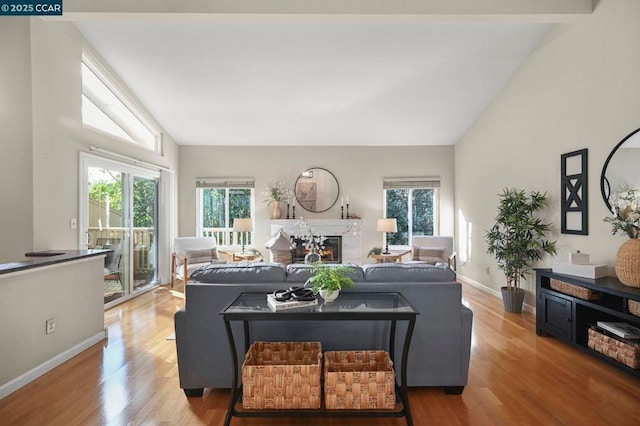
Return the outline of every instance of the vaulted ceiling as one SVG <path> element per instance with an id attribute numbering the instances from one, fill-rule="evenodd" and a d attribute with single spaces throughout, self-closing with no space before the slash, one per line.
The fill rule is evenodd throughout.
<path id="1" fill-rule="evenodd" d="M 510 14 L 497 19 L 483 16 L 462 14 L 439 19 L 427 14 L 304 13 L 178 14 L 123 14 L 87 13 L 72 1 L 78 12 L 68 15 L 89 42 L 177 143 L 185 145 L 451 145 L 458 141 L 538 44 L 551 25 L 559 20 L 557 11 L 543 19 L 540 14 Z M 564 0 L 574 4 L 583 0 Z M 356 0 L 344 0 L 347 6 Z"/>

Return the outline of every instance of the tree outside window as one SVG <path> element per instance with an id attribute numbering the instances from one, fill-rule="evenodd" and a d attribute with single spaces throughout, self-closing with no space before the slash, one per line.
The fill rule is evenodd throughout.
<path id="1" fill-rule="evenodd" d="M 199 225 L 199 235 L 209 236 L 212 235 L 217 236 L 220 244 L 237 244 L 238 242 L 232 241 L 233 235 L 232 231 L 233 225 L 233 220 L 237 218 L 250 217 L 252 202 L 252 194 L 253 190 L 249 188 L 205 188 L 197 190 L 201 192 L 201 212 L 200 210 L 201 222 Z M 247 244 L 251 244 L 252 235 L 249 232 Z"/>
<path id="2" fill-rule="evenodd" d="M 409 245 L 413 236 L 434 235 L 434 226 L 436 214 L 435 209 L 435 198 L 437 195 L 436 190 L 432 188 L 427 188 L 423 189 L 385 189 L 386 217 L 391 218 L 395 217 L 397 220 L 398 233 L 387 234 L 388 245 Z"/>

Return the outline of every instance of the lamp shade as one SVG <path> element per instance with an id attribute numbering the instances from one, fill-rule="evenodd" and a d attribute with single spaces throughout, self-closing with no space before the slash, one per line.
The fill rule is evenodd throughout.
<path id="1" fill-rule="evenodd" d="M 378 219 L 377 224 L 377 231 L 382 232 L 389 233 L 393 233 L 397 232 L 397 222 L 396 218 L 385 218 L 381 219 Z"/>
<path id="2" fill-rule="evenodd" d="M 249 232 L 253 231 L 253 226 L 251 218 L 235 218 L 233 224 L 233 231 L 236 232 Z"/>

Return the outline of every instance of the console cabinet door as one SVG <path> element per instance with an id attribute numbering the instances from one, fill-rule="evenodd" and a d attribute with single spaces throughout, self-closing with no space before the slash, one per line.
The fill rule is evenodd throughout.
<path id="1" fill-rule="evenodd" d="M 570 300 L 543 292 L 541 295 L 541 305 L 542 311 L 536 314 L 542 316 L 539 325 L 542 329 L 538 331 L 547 333 L 567 341 L 572 341 L 572 301 Z"/>

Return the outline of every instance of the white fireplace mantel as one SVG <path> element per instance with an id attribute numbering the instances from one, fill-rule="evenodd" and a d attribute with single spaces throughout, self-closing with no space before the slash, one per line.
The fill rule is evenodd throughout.
<path id="1" fill-rule="evenodd" d="M 364 221 L 360 219 L 304 219 L 316 231 L 326 236 L 342 236 L 342 259 L 343 263 L 349 263 L 362 264 L 362 254 L 361 231 Z M 270 220 L 270 228 L 271 235 L 274 235 L 282 229 L 288 234 L 292 236 L 296 234 L 296 229 L 295 225 L 298 219 Z"/>

